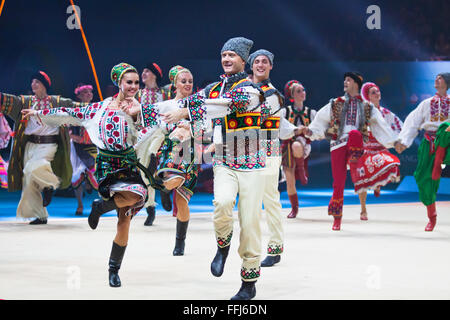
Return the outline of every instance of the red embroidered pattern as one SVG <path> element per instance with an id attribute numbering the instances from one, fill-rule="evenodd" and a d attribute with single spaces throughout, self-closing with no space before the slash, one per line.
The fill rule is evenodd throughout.
<path id="1" fill-rule="evenodd" d="M 435 122 L 439 121 L 440 122 L 446 121 L 449 117 L 450 109 L 450 97 L 448 96 L 441 96 L 437 94 L 432 98 L 432 99 L 430 103 L 430 121 Z"/>

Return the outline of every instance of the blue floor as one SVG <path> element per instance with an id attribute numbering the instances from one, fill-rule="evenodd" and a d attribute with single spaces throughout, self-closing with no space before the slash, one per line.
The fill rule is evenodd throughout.
<path id="1" fill-rule="evenodd" d="M 78 218 L 82 217 L 86 218 L 89 214 L 91 201 L 96 198 L 98 194 L 94 193 L 87 195 L 83 198 L 84 208 L 83 216 L 75 216 L 75 211 L 77 206 L 77 202 L 75 198 L 60 197 L 56 196 L 48 207 L 50 218 Z M 332 189 L 304 189 L 298 188 L 300 207 L 304 207 L 327 206 L 332 194 Z M 418 192 L 409 192 L 389 190 L 382 190 L 380 198 L 375 198 L 373 193 L 368 193 L 367 204 L 394 203 L 419 202 Z M 11 221 L 16 220 L 16 210 L 20 197 L 20 192 L 10 193 L 3 189 L 0 189 L 0 221 Z M 192 214 L 198 213 L 213 212 L 212 194 L 206 193 L 196 193 L 192 198 L 189 206 Z M 347 189 L 344 194 L 344 204 L 359 204 L 359 199 L 352 189 Z M 290 208 L 290 203 L 286 192 L 281 192 L 281 203 L 283 208 Z M 450 201 L 450 195 L 446 194 L 438 194 L 437 201 Z M 159 205 L 156 208 L 157 215 L 171 215 L 171 213 L 167 212 Z M 146 215 L 145 209 L 138 213 L 140 215 Z M 104 216 L 115 216 L 114 211 Z M 157 193 L 156 200 L 159 201 L 159 193 Z"/>

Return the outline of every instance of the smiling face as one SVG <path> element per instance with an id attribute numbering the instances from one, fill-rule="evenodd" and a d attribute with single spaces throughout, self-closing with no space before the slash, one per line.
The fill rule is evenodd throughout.
<path id="1" fill-rule="evenodd" d="M 230 75 L 238 73 L 244 71 L 245 66 L 245 62 L 236 52 L 232 51 L 224 51 L 221 55 L 221 61 L 224 72 L 228 75 Z"/>
<path id="2" fill-rule="evenodd" d="M 119 87 L 120 89 L 123 93 L 125 98 L 127 98 L 134 97 L 139 89 L 139 75 L 135 72 L 126 72 L 122 77 Z"/>
<path id="3" fill-rule="evenodd" d="M 371 87 L 368 93 L 368 95 L 369 101 L 376 105 L 378 105 L 381 99 L 381 94 L 380 90 L 376 87 Z"/>
<path id="4" fill-rule="evenodd" d="M 176 86 L 177 96 L 184 97 L 186 97 L 192 94 L 193 88 L 193 77 L 191 73 L 186 71 L 187 72 L 181 72 L 177 77 L 176 82 Z"/>
<path id="5" fill-rule="evenodd" d="M 272 70 L 273 66 L 272 66 L 268 57 L 264 55 L 260 55 L 255 58 L 253 62 L 252 69 L 254 76 L 255 81 L 260 82 L 264 80 L 269 78 L 270 74 L 271 69 Z"/>

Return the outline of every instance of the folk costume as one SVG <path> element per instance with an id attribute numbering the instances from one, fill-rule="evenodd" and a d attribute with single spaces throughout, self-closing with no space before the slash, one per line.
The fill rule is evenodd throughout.
<path id="1" fill-rule="evenodd" d="M 133 217 L 144 205 L 147 195 L 147 187 L 142 180 L 139 168 L 146 169 L 138 161 L 134 147 L 137 141 L 138 131 L 135 125 L 135 121 L 121 110 L 116 108 L 109 108 L 114 98 L 108 98 L 100 102 L 92 103 L 82 107 L 72 108 L 57 108 L 40 110 L 37 114 L 37 119 L 50 126 L 58 126 L 64 124 L 84 127 L 89 135 L 93 144 L 98 148 L 95 176 L 98 182 L 98 191 L 101 198 L 94 201 L 92 205 L 92 210 L 88 220 L 91 229 L 96 229 L 100 215 L 118 208 L 114 201 L 114 194 L 125 191 L 133 193 L 139 196 L 139 200 L 126 211 L 125 215 Z M 121 285 L 118 274 L 126 247 L 113 242 L 109 263 L 110 286 L 116 287 Z M 118 86 L 123 75 L 128 71 L 137 72 L 133 66 L 125 63 L 121 63 L 113 67 L 111 74 L 111 78 L 114 84 Z M 138 103 L 135 99 L 133 103 Z"/>
<path id="2" fill-rule="evenodd" d="M 261 263 L 262 268 L 272 266 L 280 261 L 284 248 L 283 238 L 284 240 L 283 222 L 281 214 L 282 207 L 280 201 L 280 194 L 278 190 L 279 176 L 279 171 L 281 163 L 281 153 L 280 138 L 287 139 L 293 136 L 296 127 L 289 122 L 282 116 L 283 112 L 283 96 L 272 84 L 269 78 L 257 84 L 264 97 L 264 102 L 261 106 L 261 121 L 262 147 L 266 154 L 266 168 L 263 172 L 264 180 L 264 185 L 263 204 L 270 233 L 270 237 L 267 247 L 267 256 Z M 272 65 L 274 57 L 272 53 L 264 49 L 260 49 L 252 53 L 249 58 L 249 65 L 252 66 L 254 61 L 258 56 L 263 55 L 267 57 Z"/>
<path id="3" fill-rule="evenodd" d="M 400 182 L 400 170 L 399 172 L 400 161 L 397 157 L 388 151 L 388 149 L 375 138 L 369 128 L 369 136 L 368 141 L 363 144 L 364 150 L 364 154 L 358 161 L 356 172 L 356 181 L 354 181 L 355 193 L 367 192 L 367 190 L 375 190 L 386 185 L 391 182 Z M 402 128 L 403 123 L 396 115 L 386 108 L 380 106 L 378 109 L 386 122 L 390 127 L 393 132 L 394 136 L 398 135 Z M 361 93 L 365 101 L 369 101 L 368 93 L 371 88 L 377 86 L 373 83 L 366 83 L 362 86 Z M 376 190 L 375 196 L 380 196 Z"/>
<path id="4" fill-rule="evenodd" d="M 411 146 L 415 138 L 420 130 L 424 130 L 424 136 L 418 150 L 418 162 L 414 175 L 419 191 L 419 197 L 421 202 L 426 206 L 429 222 L 424 231 L 432 231 L 436 223 L 437 212 L 436 211 L 436 195 L 439 187 L 440 179 L 440 173 L 438 164 L 436 167 L 434 179 L 431 177 L 435 166 L 435 162 L 441 164 L 449 164 L 448 147 L 448 132 L 445 131 L 450 119 L 450 96 L 447 94 L 443 95 L 435 94 L 434 96 L 423 101 L 409 114 L 405 120 L 402 130 L 399 135 L 398 141 L 407 147 Z M 450 73 L 442 73 L 441 76 L 445 79 L 448 89 L 450 82 Z"/>
<path id="5" fill-rule="evenodd" d="M 234 74 L 225 74 L 221 76 L 219 81 L 209 85 L 195 95 L 189 97 L 187 105 L 191 122 L 191 129 L 194 137 L 200 139 L 207 130 L 213 130 L 213 140 L 215 148 L 215 153 L 213 159 L 214 181 L 214 226 L 217 244 L 217 253 L 211 264 L 211 271 L 213 275 L 218 277 L 222 275 L 226 259 L 228 254 L 233 233 L 233 210 L 239 193 L 238 212 L 241 230 L 240 237 L 240 243 L 238 251 L 242 259 L 241 272 L 242 285 L 238 293 L 231 299 L 251 299 L 256 295 L 255 283 L 260 275 L 261 231 L 259 222 L 262 203 L 264 180 L 262 173 L 266 165 L 266 152 L 261 146 L 261 104 L 264 99 L 257 87 L 248 80 L 245 71 Z M 243 61 L 247 61 L 253 42 L 243 37 L 229 39 L 224 45 L 221 52 L 232 51 L 241 57 Z"/>
<path id="6" fill-rule="evenodd" d="M 178 193 L 188 204 L 192 196 L 198 179 L 199 165 L 195 160 L 194 149 L 194 142 L 189 132 L 184 129 L 178 128 L 176 124 L 166 124 L 161 118 L 160 114 L 179 109 L 184 106 L 187 100 L 173 99 L 155 104 L 147 105 L 142 105 L 141 118 L 142 124 L 145 129 L 142 130 L 141 143 L 148 139 L 152 139 L 155 133 L 163 132 L 165 136 L 163 142 L 156 155 L 157 162 L 156 173 L 156 178 L 152 180 L 151 186 L 160 191 L 161 195 L 165 195 L 170 200 L 170 193 L 164 188 L 164 183 L 175 178 L 182 178 L 182 183 L 175 190 L 174 196 Z M 177 217 L 176 238 L 176 242 L 173 255 L 184 255 L 185 240 L 189 221 L 180 221 Z M 174 66 L 169 72 L 169 77 L 173 85 L 175 85 L 178 75 L 184 72 L 191 72 L 182 66 Z M 178 133 L 185 131 L 185 139 L 179 139 Z"/>
<path id="7" fill-rule="evenodd" d="M 11 193 L 22 189 L 21 199 L 17 209 L 17 217 L 26 218 L 36 218 L 30 224 L 47 224 L 48 213 L 46 207 L 50 203 L 53 190 L 59 187 L 63 189 L 70 186 L 72 174 L 72 168 L 70 160 L 70 140 L 67 127 L 60 126 L 54 127 L 43 125 L 34 118 L 23 120 L 21 109 L 32 109 L 36 110 L 51 109 L 61 107 L 73 107 L 79 104 L 71 100 L 53 95 L 40 99 L 35 96 L 25 95 L 17 96 L 0 92 L 0 111 L 15 121 L 14 127 L 12 151 L 8 168 L 8 189 Z M 31 77 L 38 80 L 49 90 L 52 82 L 46 73 L 39 71 Z"/>
<path id="8" fill-rule="evenodd" d="M 349 165 L 352 181 L 356 181 L 356 170 L 358 161 L 364 151 L 363 142 L 369 142 L 369 127 L 374 137 L 387 148 L 393 147 L 395 137 L 392 131 L 383 118 L 380 111 L 371 104 L 365 101 L 359 96 L 352 97 L 347 94 L 343 96 L 335 99 L 331 99 L 329 103 L 320 109 L 317 113 L 315 118 L 308 127 L 311 134 L 307 136 L 312 140 L 317 140 L 326 138 L 330 140 L 331 165 L 333 180 L 333 195 L 328 206 L 328 214 L 334 216 L 333 230 L 340 230 L 342 216 L 343 212 L 344 190 L 347 173 L 347 165 Z M 344 78 L 348 76 L 352 78 L 362 86 L 362 77 L 355 73 L 351 72 L 345 74 Z"/>
<path id="9" fill-rule="evenodd" d="M 300 181 L 305 186 L 308 182 L 308 161 L 311 150 L 311 140 L 306 137 L 302 134 L 301 134 L 282 141 L 282 166 L 285 168 L 295 168 L 295 179 Z M 316 110 L 310 108 L 305 106 L 300 110 L 293 104 L 292 91 L 296 83 L 297 84 L 301 84 L 296 80 L 291 80 L 286 83 L 284 90 L 285 98 L 292 103 L 283 109 L 283 117 L 297 127 L 301 125 L 308 126 L 314 118 L 316 114 Z M 287 194 L 291 204 L 291 211 L 287 217 L 290 218 L 294 218 L 298 215 L 299 204 L 298 195 L 296 191 L 294 194 Z M 292 150 L 292 144 L 295 142 L 299 142 L 303 147 L 304 153 L 303 157 L 294 157 Z"/>

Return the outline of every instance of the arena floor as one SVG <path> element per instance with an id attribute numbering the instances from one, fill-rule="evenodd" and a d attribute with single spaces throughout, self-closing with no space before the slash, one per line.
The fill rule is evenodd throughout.
<path id="1" fill-rule="evenodd" d="M 236 293 L 240 285 L 240 259 L 237 252 L 239 238 L 237 213 L 235 223 L 235 235 L 232 241 L 230 254 L 222 278 L 214 278 L 208 269 L 216 251 L 211 213 L 194 213 L 191 217 L 184 256 L 172 257 L 175 233 L 175 218 L 169 215 L 157 216 L 153 227 L 144 226 L 145 215 L 137 215 L 132 222 L 129 243 L 120 272 L 122 288 L 112 288 L 108 286 L 107 264 L 117 219 L 112 216 L 102 218 L 97 230 L 90 230 L 85 217 L 76 219 L 52 218 L 47 225 L 29 225 L 25 222 L 7 220 L 0 222 L 0 299 L 13 300 L 55 299 L 60 300 L 96 299 L 227 300 Z M 450 201 L 437 202 L 438 224 L 433 232 L 423 231 L 427 221 L 425 208 L 420 203 L 372 204 L 368 206 L 369 221 L 359 221 L 359 205 L 345 205 L 341 231 L 331 231 L 332 218 L 327 216 L 325 207 L 305 207 L 295 220 L 285 219 L 285 251 L 279 264 L 270 268 L 263 268 L 255 299 L 265 300 L 358 299 L 450 299 Z M 268 228 L 262 215 L 263 243 L 267 244 Z M 283 209 L 283 216 L 287 215 L 289 209 Z"/>

